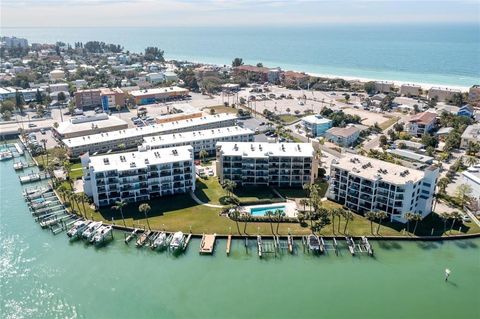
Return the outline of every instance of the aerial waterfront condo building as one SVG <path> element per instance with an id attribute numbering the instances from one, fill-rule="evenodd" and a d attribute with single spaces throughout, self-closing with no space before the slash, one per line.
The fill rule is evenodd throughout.
<path id="1" fill-rule="evenodd" d="M 226 179 L 236 182 L 238 186 L 247 185 L 266 185 L 282 187 L 300 187 L 305 184 L 311 184 L 316 176 L 318 169 L 318 162 L 315 157 L 314 149 L 310 143 L 256 143 L 244 142 L 240 143 L 230 142 L 224 142 L 222 143 L 217 143 L 217 174 L 222 182 Z"/>
<path id="2" fill-rule="evenodd" d="M 406 126 L 406 130 L 412 135 L 417 136 L 421 136 L 426 133 L 432 131 L 435 126 L 437 114 L 432 112 L 422 112 L 424 113 L 419 113 L 414 116 L 407 122 Z"/>
<path id="3" fill-rule="evenodd" d="M 136 148 L 143 143 L 143 138 L 149 136 L 200 130 L 208 129 L 231 126 L 235 126 L 236 122 L 236 116 L 232 114 L 221 113 L 221 114 L 205 116 L 200 118 L 195 118 L 159 124 L 121 130 L 66 139 L 61 140 L 68 150 L 69 155 L 75 157 L 87 152 L 92 154 L 125 149 Z"/>
<path id="4" fill-rule="evenodd" d="M 254 132 L 249 129 L 236 126 L 226 127 L 195 131 L 145 137 L 143 144 L 139 146 L 139 150 L 157 149 L 185 145 L 191 145 L 193 148 L 194 156 L 198 158 L 200 151 L 205 150 L 210 155 L 215 155 L 216 147 L 217 142 L 252 142 L 254 139 Z"/>
<path id="5" fill-rule="evenodd" d="M 406 222 L 405 214 L 409 212 L 422 214 L 422 218 L 431 213 L 434 193 L 439 172 L 437 167 L 431 166 L 422 171 L 408 168 L 395 164 L 375 159 L 357 155 L 349 154 L 341 158 L 332 161 L 331 168 L 331 182 L 326 196 L 354 211 L 361 213 L 380 210 L 388 213 L 391 221 Z"/>
<path id="6" fill-rule="evenodd" d="M 94 202 L 97 207 L 115 204 L 116 201 L 123 200 L 127 202 L 145 201 L 157 197 L 185 193 L 195 189 L 195 175 L 192 146 L 183 146 L 172 148 L 135 152 L 130 152 L 90 157 L 88 153 L 81 157 L 83 172 L 84 190 L 87 195 L 92 197 Z"/>

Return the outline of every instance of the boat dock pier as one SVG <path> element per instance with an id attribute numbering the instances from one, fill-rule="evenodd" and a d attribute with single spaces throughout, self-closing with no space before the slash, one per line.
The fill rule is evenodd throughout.
<path id="1" fill-rule="evenodd" d="M 273 238 L 273 241 L 267 241 L 263 240 L 261 236 L 259 234 L 257 237 L 257 244 L 258 254 L 261 259 L 264 255 L 265 254 L 270 254 L 274 253 L 276 257 L 277 251 L 277 247 L 275 235 Z"/>
<path id="2" fill-rule="evenodd" d="M 46 172 L 42 172 L 34 173 L 32 172 L 22 176 L 19 176 L 20 183 L 23 184 L 44 180 L 50 178 L 50 175 Z"/>
<path id="3" fill-rule="evenodd" d="M 329 251 L 334 251 L 337 256 L 339 255 L 338 245 L 336 239 L 334 238 L 332 238 L 332 242 L 326 241 L 324 243 L 324 249 L 327 254 L 328 252 Z M 323 238 L 322 239 L 323 241 Z"/>
<path id="4" fill-rule="evenodd" d="M 192 236 L 191 232 L 187 237 L 185 241 L 184 242 L 182 249 L 184 252 L 188 246 L 189 243 L 192 237 Z"/>
<path id="5" fill-rule="evenodd" d="M 204 234 L 202 237 L 201 243 L 200 246 L 200 254 L 212 254 L 214 249 L 216 234 Z M 191 236 L 191 235 L 192 234 L 188 235 Z"/>
<path id="6" fill-rule="evenodd" d="M 357 252 L 361 253 L 365 253 L 371 256 L 373 256 L 373 249 L 370 244 L 368 240 L 365 236 L 362 236 L 358 243 L 355 247 Z"/>
<path id="7" fill-rule="evenodd" d="M 354 254 L 355 256 L 355 243 L 352 237 L 345 237 L 346 242 L 349 250 L 353 257 Z"/>
<path id="8" fill-rule="evenodd" d="M 232 235 L 228 235 L 227 240 L 226 252 L 227 256 L 230 254 L 231 245 Z"/>
<path id="9" fill-rule="evenodd" d="M 288 245 L 288 249 L 289 253 L 293 254 L 293 250 L 294 246 L 293 237 L 290 235 L 288 235 L 287 239 Z"/>
<path id="10" fill-rule="evenodd" d="M 136 242 L 136 246 L 139 247 L 141 247 L 145 245 L 149 236 L 150 236 L 151 232 L 150 230 L 145 230 L 138 238 Z"/>

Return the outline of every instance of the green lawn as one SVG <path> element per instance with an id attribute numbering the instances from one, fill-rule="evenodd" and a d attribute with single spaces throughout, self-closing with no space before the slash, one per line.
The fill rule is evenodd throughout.
<path id="1" fill-rule="evenodd" d="M 250 186 L 248 187 L 237 187 L 233 192 L 238 199 L 242 201 L 249 201 L 262 200 L 266 199 L 279 198 L 269 187 L 263 186 Z"/>
<path id="2" fill-rule="evenodd" d="M 70 179 L 74 180 L 78 179 L 82 177 L 82 170 L 81 163 L 76 163 L 71 166 L 70 175 L 69 173 Z"/>
<path id="3" fill-rule="evenodd" d="M 383 130 L 387 129 L 389 127 L 399 120 L 399 117 L 394 116 L 379 124 L 379 127 Z"/>
<path id="4" fill-rule="evenodd" d="M 279 116 L 280 120 L 286 124 L 290 124 L 300 119 L 296 116 L 291 114 L 283 114 Z"/>
<path id="5" fill-rule="evenodd" d="M 238 110 L 236 108 L 224 106 L 225 105 L 218 105 L 216 106 L 206 107 L 202 109 L 205 112 L 209 113 L 211 109 L 215 109 L 215 113 L 232 113 L 236 114 Z"/>
<path id="6" fill-rule="evenodd" d="M 217 177 L 209 177 L 208 179 L 204 179 L 198 178 L 196 182 L 196 188 L 195 193 L 198 198 L 203 202 L 217 205 L 220 204 L 220 198 L 225 197 L 227 194 L 221 186 L 219 182 Z"/>

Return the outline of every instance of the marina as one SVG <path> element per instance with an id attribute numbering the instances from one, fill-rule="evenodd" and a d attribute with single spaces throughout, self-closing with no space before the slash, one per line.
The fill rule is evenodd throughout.
<path id="1" fill-rule="evenodd" d="M 216 234 L 204 234 L 202 237 L 200 245 L 200 254 L 212 254 L 214 249 Z"/>

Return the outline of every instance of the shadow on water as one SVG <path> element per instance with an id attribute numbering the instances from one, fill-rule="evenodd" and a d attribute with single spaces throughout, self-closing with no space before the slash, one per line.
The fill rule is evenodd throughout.
<path id="1" fill-rule="evenodd" d="M 436 249 L 440 248 L 443 244 L 443 241 L 418 241 L 417 244 L 418 247 L 425 250 Z"/>
<path id="2" fill-rule="evenodd" d="M 380 241 L 379 240 L 378 245 L 381 249 L 390 250 L 394 250 L 403 249 L 403 248 L 399 242 L 393 241 Z"/>
<path id="3" fill-rule="evenodd" d="M 446 282 L 446 283 L 456 288 L 458 287 L 458 284 L 450 280 L 449 280 L 447 281 Z"/>
<path id="4" fill-rule="evenodd" d="M 474 242 L 470 240 L 462 240 L 458 241 L 454 241 L 455 245 L 460 248 L 465 249 L 474 249 L 478 248 L 478 245 Z"/>

